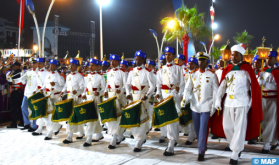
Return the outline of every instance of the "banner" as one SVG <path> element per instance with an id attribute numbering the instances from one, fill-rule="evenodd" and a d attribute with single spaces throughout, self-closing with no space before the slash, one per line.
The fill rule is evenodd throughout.
<path id="1" fill-rule="evenodd" d="M 98 104 L 98 106 L 101 118 L 101 122 L 104 124 L 106 122 L 113 121 L 117 121 L 116 105 L 115 100 L 116 102 L 116 96 L 115 96 L 111 98 L 108 99 L 108 100 L 101 102 L 103 103 Z"/>
<path id="2" fill-rule="evenodd" d="M 192 111 L 190 107 L 190 103 L 189 103 L 183 108 L 181 108 L 182 115 L 179 117 L 180 121 L 180 125 L 182 126 L 186 126 L 192 122 Z"/>
<path id="3" fill-rule="evenodd" d="M 34 112 L 32 112 L 29 118 L 29 119 L 33 120 L 37 120 L 38 118 L 45 117 L 49 114 L 47 114 L 48 105 L 47 107 L 47 102 L 48 98 L 47 97 L 43 97 L 43 98 L 36 100 L 32 102 L 34 110 Z"/>
<path id="4" fill-rule="evenodd" d="M 32 102 L 39 99 L 44 97 L 44 94 L 43 94 L 39 92 L 37 93 L 36 93 L 28 98 L 27 100 L 28 104 L 28 107 L 31 111 L 32 112 L 34 113 L 34 108 Z"/>
<path id="5" fill-rule="evenodd" d="M 155 104 L 153 108 L 154 110 L 153 115 L 152 126 L 158 128 L 165 126 L 172 123 L 180 121 L 179 120 L 179 119 L 176 109 L 174 100 L 172 95 L 162 100 L 158 103 Z"/>
<path id="6" fill-rule="evenodd" d="M 74 103 L 73 99 L 68 99 L 66 100 L 65 100 L 55 103 L 55 107 L 53 112 L 52 119 L 50 119 L 54 122 L 68 121 L 73 114 L 74 112 L 73 107 L 74 109 Z"/>
<path id="7" fill-rule="evenodd" d="M 120 127 L 126 128 L 139 127 L 140 127 L 141 122 L 140 124 L 141 107 L 141 101 L 140 100 L 136 101 L 135 101 L 127 105 L 122 108 L 122 115 L 120 123 Z"/>
<path id="8" fill-rule="evenodd" d="M 75 106 L 74 107 L 74 112 L 70 120 L 69 124 L 72 125 L 78 125 L 83 124 L 89 122 L 93 122 L 98 120 L 98 116 L 97 112 L 95 108 L 94 101 L 86 101 L 88 102 L 84 102 Z"/>

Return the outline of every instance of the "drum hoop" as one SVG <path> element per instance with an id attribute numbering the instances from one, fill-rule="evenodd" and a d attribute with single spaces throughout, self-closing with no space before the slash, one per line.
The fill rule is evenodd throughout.
<path id="1" fill-rule="evenodd" d="M 134 101 L 124 106 L 124 107 L 122 107 L 122 110 L 128 110 L 136 106 L 136 105 L 140 104 L 142 101 L 141 100 Z M 130 106 L 130 105 L 135 104 L 134 106 L 127 108 L 128 106 Z M 135 103 L 136 103 L 136 104 Z"/>
<path id="2" fill-rule="evenodd" d="M 73 101 L 72 97 L 71 99 L 62 100 L 62 101 L 55 103 L 55 105 L 59 105 Z"/>
<path id="3" fill-rule="evenodd" d="M 39 99 L 38 99 L 32 102 L 32 104 L 39 102 L 49 97 L 44 97 Z"/>
<path id="4" fill-rule="evenodd" d="M 156 102 L 154 106 L 153 107 L 153 108 L 157 108 L 164 104 L 168 102 L 169 101 L 165 102 L 164 101 L 168 100 L 172 100 L 170 99 L 174 97 L 171 95 L 169 96 L 166 98 L 157 103 Z M 163 104 L 163 102 L 164 102 L 164 103 Z"/>
<path id="5" fill-rule="evenodd" d="M 87 101 L 79 104 L 73 107 L 76 108 L 86 104 L 94 102 L 95 101 L 89 100 L 91 101 Z"/>
<path id="6" fill-rule="evenodd" d="M 110 101 L 117 98 L 115 95 L 114 97 L 112 97 L 98 104 L 99 105 L 101 105 Z"/>
<path id="7" fill-rule="evenodd" d="M 41 92 L 38 92 L 36 93 L 29 97 L 28 97 L 27 101 L 28 100 L 32 97 L 38 94 L 39 93 Z"/>

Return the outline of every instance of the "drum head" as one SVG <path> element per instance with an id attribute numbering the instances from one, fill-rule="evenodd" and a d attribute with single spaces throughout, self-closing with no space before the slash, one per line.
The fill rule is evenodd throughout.
<path id="1" fill-rule="evenodd" d="M 54 104 L 57 105 L 58 105 L 66 103 L 72 101 L 74 99 L 70 98 L 72 99 L 68 99 L 61 101 L 60 101 Z"/>
<path id="2" fill-rule="evenodd" d="M 126 110 L 131 108 L 141 103 L 142 101 L 141 100 L 137 100 L 137 101 L 132 102 L 129 104 L 125 105 L 122 109 L 122 110 Z"/>
<path id="3" fill-rule="evenodd" d="M 168 98 L 163 99 L 159 102 L 154 105 L 154 109 L 155 108 L 162 105 L 163 104 L 169 100 L 173 98 L 173 96 L 171 95 L 167 97 Z"/>
<path id="4" fill-rule="evenodd" d="M 74 106 L 74 108 L 84 105 L 90 103 L 95 102 L 92 100 L 88 101 L 87 101 Z"/>

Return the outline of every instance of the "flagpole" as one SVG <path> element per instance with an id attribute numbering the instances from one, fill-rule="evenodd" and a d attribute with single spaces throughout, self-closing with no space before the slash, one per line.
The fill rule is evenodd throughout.
<path id="1" fill-rule="evenodd" d="M 44 44 L 45 30 L 48 18 L 53 5 L 55 1 L 56 0 L 52 0 L 52 1 L 50 5 L 45 19 L 43 31 L 42 36 L 42 48 L 41 49 L 42 53 L 42 57 L 44 57 Z"/>
<path id="2" fill-rule="evenodd" d="M 21 32 L 21 28 L 22 14 L 21 15 L 22 11 L 22 0 L 20 0 L 20 11 L 19 16 L 20 14 L 19 23 L 19 29 L 18 42 L 18 57 L 19 59 L 20 45 L 20 40 Z"/>

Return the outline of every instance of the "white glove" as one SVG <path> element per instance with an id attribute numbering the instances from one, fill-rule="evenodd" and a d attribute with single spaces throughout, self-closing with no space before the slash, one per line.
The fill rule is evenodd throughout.
<path id="1" fill-rule="evenodd" d="M 215 109 L 218 110 L 222 110 L 221 106 L 221 102 L 216 101 L 215 105 Z"/>
<path id="2" fill-rule="evenodd" d="M 184 108 L 186 104 L 186 100 L 182 100 L 181 103 L 181 107 L 183 107 Z"/>

